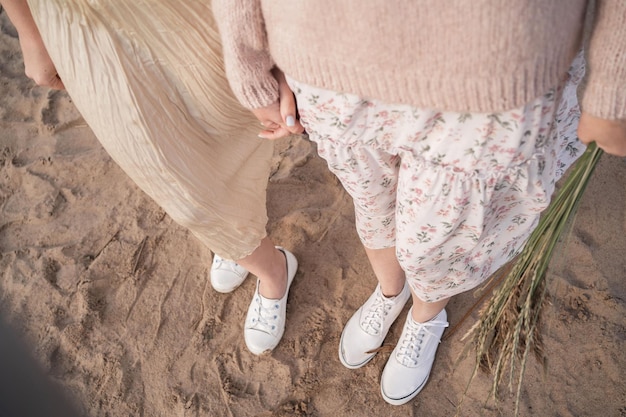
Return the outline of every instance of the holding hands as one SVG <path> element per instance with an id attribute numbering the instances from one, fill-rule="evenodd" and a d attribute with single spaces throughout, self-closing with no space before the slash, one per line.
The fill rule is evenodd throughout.
<path id="1" fill-rule="evenodd" d="M 294 95 L 287 83 L 284 74 L 279 69 L 274 69 L 273 73 L 278 82 L 279 94 L 279 100 L 273 103 L 268 106 L 252 110 L 253 113 L 261 123 L 265 129 L 260 132 L 259 137 L 266 139 L 274 140 L 288 136 L 291 134 L 298 134 L 303 133 L 304 129 L 297 117 L 297 107 Z"/>

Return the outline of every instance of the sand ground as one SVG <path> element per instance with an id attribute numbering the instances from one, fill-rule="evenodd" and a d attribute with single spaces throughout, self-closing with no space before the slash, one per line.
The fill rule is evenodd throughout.
<path id="1" fill-rule="evenodd" d="M 474 364 L 471 358 L 456 360 L 465 345 L 459 340 L 478 316 L 474 313 L 442 344 L 429 383 L 416 400 L 399 408 L 384 403 L 379 392 L 379 377 L 389 353 L 380 353 L 369 365 L 357 370 L 344 369 L 337 358 L 338 339 L 344 323 L 373 290 L 376 281 L 354 231 L 352 203 L 316 153 L 314 146 L 302 137 L 277 142 L 273 173 L 268 190 L 271 238 L 297 254 L 300 264 L 288 303 L 288 325 L 283 340 L 273 353 L 259 358 L 246 351 L 241 330 L 255 282 L 251 277 L 233 294 L 220 294 L 212 290 L 207 278 L 212 254 L 135 186 L 106 154 L 65 93 L 36 87 L 24 75 L 16 33 L 1 14 L 0 49 L 0 314 L 27 342 L 40 365 L 66 391 L 81 410 L 91 417 L 117 416 L 452 416 L 464 392 Z M 626 416 L 626 325 L 626 164 L 623 159 L 604 156 L 587 191 L 571 232 L 555 257 L 549 275 L 551 303 L 543 312 L 547 364 L 530 361 L 522 391 L 521 416 Z M 514 398 L 505 391 L 499 404 L 487 401 L 490 378 L 480 374 L 468 390 L 460 416 L 511 416 Z M 449 320 L 454 327 L 476 300 L 471 292 L 455 298 L 449 306 Z M 393 344 L 399 335 L 403 319 L 393 326 L 386 343 Z"/>

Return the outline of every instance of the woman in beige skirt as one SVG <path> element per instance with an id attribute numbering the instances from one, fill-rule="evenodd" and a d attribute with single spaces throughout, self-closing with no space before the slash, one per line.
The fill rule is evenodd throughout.
<path id="1" fill-rule="evenodd" d="M 247 346 L 255 355 L 271 351 L 282 338 L 288 290 L 297 270 L 297 260 L 289 251 L 275 246 L 266 235 L 266 191 L 273 143 L 257 138 L 258 123 L 233 97 L 224 75 L 220 42 L 208 1 L 169 2 L 164 0 L 140 1 L 0 0 L 18 32 L 27 74 L 40 85 L 67 90 L 76 106 L 108 153 L 138 186 L 151 197 L 178 223 L 186 227 L 215 254 L 211 270 L 211 281 L 216 291 L 229 292 L 242 283 L 249 271 L 258 277 L 257 287 L 246 318 L 244 333 Z M 294 122 L 295 105 L 289 94 L 283 101 L 286 122 L 272 128 L 277 136 L 302 132 L 302 125 Z"/>

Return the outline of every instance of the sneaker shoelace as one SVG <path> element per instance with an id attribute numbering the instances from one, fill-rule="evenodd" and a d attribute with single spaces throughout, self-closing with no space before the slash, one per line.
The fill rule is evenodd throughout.
<path id="1" fill-rule="evenodd" d="M 261 300 L 261 296 L 257 294 L 254 299 L 256 304 L 254 311 L 257 315 L 251 319 L 252 323 L 250 327 L 268 333 L 273 334 L 277 327 L 276 324 L 279 318 L 280 308 L 280 304 L 275 300 Z M 271 305 L 264 305 L 263 301 L 266 301 L 267 304 L 271 303 Z"/>
<path id="2" fill-rule="evenodd" d="M 425 338 L 429 335 L 434 338 L 439 339 L 439 336 L 432 332 L 430 328 L 448 327 L 448 323 L 445 321 L 434 320 L 424 323 L 418 323 L 411 319 L 408 323 L 406 331 L 406 335 L 400 342 L 401 344 L 398 350 L 397 357 L 398 361 L 405 366 L 410 367 L 414 367 L 418 365 L 418 360 L 421 353 Z"/>
<path id="3" fill-rule="evenodd" d="M 213 261 L 213 269 L 217 270 L 222 269 L 229 270 L 233 272 L 238 275 L 241 275 L 241 271 L 238 270 L 238 264 L 232 261 L 229 261 L 222 258 L 215 257 Z"/>
<path id="4" fill-rule="evenodd" d="M 361 322 L 362 327 L 369 335 L 378 336 L 383 329 L 384 321 L 390 310 L 393 306 L 395 297 L 390 299 L 383 297 L 379 292 L 372 305 L 365 315 Z"/>

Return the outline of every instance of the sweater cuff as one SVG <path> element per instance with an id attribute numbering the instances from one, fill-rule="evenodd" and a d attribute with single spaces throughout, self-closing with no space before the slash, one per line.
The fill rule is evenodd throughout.
<path id="1" fill-rule="evenodd" d="M 274 76 L 270 72 L 263 75 L 257 75 L 249 78 L 245 81 L 237 85 L 230 85 L 234 93 L 237 98 L 245 108 L 252 110 L 268 106 L 279 100 L 278 83 Z"/>
<path id="2" fill-rule="evenodd" d="M 592 115 L 603 119 L 612 120 L 626 119 L 626 55 L 624 47 L 624 39 L 626 39 L 626 0 L 599 0 L 597 4 L 594 26 L 591 35 L 588 58 L 589 58 L 589 78 L 583 96 L 581 105 L 584 111 Z"/>
<path id="3" fill-rule="evenodd" d="M 609 120 L 626 120 L 626 85 L 618 86 L 614 84 L 608 85 L 602 83 L 591 78 L 586 86 L 582 100 L 581 106 L 584 111 L 596 117 Z"/>

